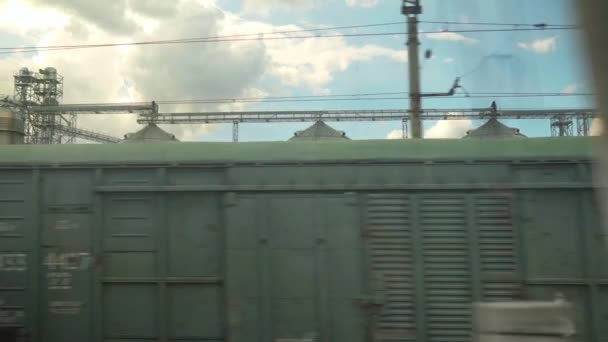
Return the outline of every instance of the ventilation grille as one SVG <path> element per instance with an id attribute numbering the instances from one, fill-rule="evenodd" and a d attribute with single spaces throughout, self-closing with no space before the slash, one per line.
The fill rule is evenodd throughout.
<path id="1" fill-rule="evenodd" d="M 476 221 L 478 232 L 480 260 L 480 270 L 482 274 L 482 292 L 484 301 L 496 301 L 513 300 L 519 291 L 519 286 L 516 281 L 518 268 L 516 254 L 516 238 L 511 219 L 511 205 L 509 196 L 491 196 L 479 196 L 475 197 Z"/>
<path id="2" fill-rule="evenodd" d="M 424 279 L 426 295 L 426 327 L 429 341 L 446 342 L 470 341 L 471 319 L 470 309 L 472 300 L 466 214 L 466 206 L 462 197 L 454 197 L 442 196 L 430 197 L 421 197 L 420 205 L 418 209 L 422 235 L 424 268 Z"/>
<path id="3" fill-rule="evenodd" d="M 375 341 L 407 341 L 415 338 L 414 284 L 411 240 L 410 209 L 408 197 L 404 195 L 370 195 L 368 200 L 367 225 L 368 244 L 371 262 L 372 273 L 382 278 L 384 297 L 384 303 L 375 320 Z"/>

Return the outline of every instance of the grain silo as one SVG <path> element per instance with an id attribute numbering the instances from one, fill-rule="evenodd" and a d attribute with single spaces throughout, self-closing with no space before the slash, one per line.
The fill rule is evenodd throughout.
<path id="1" fill-rule="evenodd" d="M 1 106 L 0 109 L 0 145 L 7 144 L 24 144 L 25 128 L 24 130 L 25 125 L 24 116 L 20 113 L 15 111 L 9 107 Z"/>

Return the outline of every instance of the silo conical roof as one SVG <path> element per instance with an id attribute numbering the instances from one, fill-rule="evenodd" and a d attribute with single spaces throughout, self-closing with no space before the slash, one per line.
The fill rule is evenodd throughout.
<path id="1" fill-rule="evenodd" d="M 165 131 L 152 122 L 140 130 L 134 133 L 126 134 L 123 143 L 142 143 L 165 142 L 179 142 L 174 135 Z"/>
<path id="2" fill-rule="evenodd" d="M 498 121 L 496 117 L 491 117 L 487 122 L 475 129 L 467 131 L 467 135 L 463 138 L 525 138 L 526 136 L 520 133 L 520 129 L 509 127 Z"/>
<path id="3" fill-rule="evenodd" d="M 330 140 L 350 140 L 345 134 L 345 132 L 340 131 L 336 130 L 320 120 L 304 130 L 296 132 L 293 137 L 288 140 L 291 141 L 307 141 Z"/>

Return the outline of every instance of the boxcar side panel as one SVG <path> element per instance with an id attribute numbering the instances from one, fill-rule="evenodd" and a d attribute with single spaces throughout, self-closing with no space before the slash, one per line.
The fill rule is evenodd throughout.
<path id="1" fill-rule="evenodd" d="M 464 342 L 470 340 L 470 303 L 477 300 L 552 299 L 557 291 L 578 305 L 579 338 L 594 342 L 608 341 L 608 265 L 594 197 L 584 165 L 566 161 L 554 168 L 541 163 L 521 165 L 488 162 L 479 164 L 419 164 L 295 165 L 204 166 L 75 168 L 65 167 L 0 171 L 0 326 L 18 331 L 32 341 L 62 342 L 92 340 L 97 342 L 166 341 L 304 341 L 315 338 L 321 341 L 374 341 Z M 356 194 L 336 190 L 363 185 Z"/>
<path id="2" fill-rule="evenodd" d="M 51 341 L 70 341 L 91 339 L 92 276 L 91 268 L 94 267 L 92 248 L 92 222 L 94 209 L 92 203 L 93 174 L 90 170 L 74 169 L 42 171 L 41 185 L 42 191 L 41 195 L 40 244 L 41 281 L 38 289 L 33 288 L 32 291 L 40 291 L 40 304 L 41 316 L 40 335 Z"/>
<path id="3" fill-rule="evenodd" d="M 526 256 L 524 261 L 526 270 L 527 298 L 552 300 L 561 295 L 577 305 L 577 318 L 578 338 L 583 340 L 602 341 L 608 337 L 602 327 L 608 324 L 602 293 L 608 281 L 606 277 L 606 252 L 602 243 L 603 237 L 597 214 L 596 202 L 592 191 L 584 189 L 568 190 L 558 190 L 545 189 L 525 191 L 522 197 L 522 240 L 525 246 Z"/>

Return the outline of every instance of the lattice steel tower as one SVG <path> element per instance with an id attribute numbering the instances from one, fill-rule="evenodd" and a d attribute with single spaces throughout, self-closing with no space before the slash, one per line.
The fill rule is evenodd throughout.
<path id="1" fill-rule="evenodd" d="M 32 111 L 27 109 L 32 106 L 55 106 L 61 103 L 63 95 L 63 77 L 59 74 L 55 68 L 49 67 L 34 72 L 26 68 L 20 69 L 14 76 L 14 96 L 16 101 L 20 102 L 25 109 L 26 113 L 26 122 L 25 127 L 26 139 L 26 143 L 41 144 L 50 144 L 73 143 L 75 136 L 56 129 L 57 126 L 67 126 L 73 128 L 76 126 L 76 114 L 63 114 L 54 112 Z"/>

